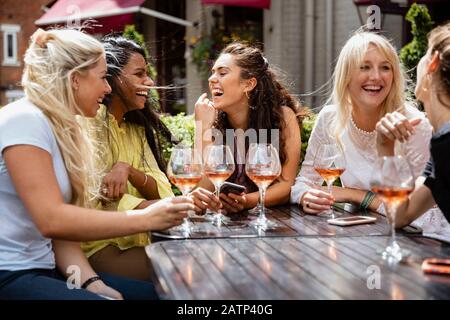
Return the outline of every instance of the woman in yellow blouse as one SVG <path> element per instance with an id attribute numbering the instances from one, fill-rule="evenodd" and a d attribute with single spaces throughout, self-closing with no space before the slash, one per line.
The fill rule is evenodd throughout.
<path id="1" fill-rule="evenodd" d="M 110 37 L 103 40 L 108 68 L 108 81 L 112 89 L 112 93 L 101 106 L 94 121 L 89 123 L 88 128 L 96 138 L 101 161 L 100 165 L 105 173 L 100 191 L 103 198 L 96 206 L 105 210 L 126 210 L 145 207 L 161 198 L 172 196 L 171 186 L 165 174 L 165 164 L 162 157 L 162 150 L 156 131 L 169 140 L 173 137 L 150 106 L 147 98 L 148 88 L 154 84 L 147 74 L 147 63 L 144 50 L 133 41 L 120 37 Z M 136 235 L 98 241 L 83 243 L 82 246 L 94 269 L 142 280 L 149 280 L 150 264 L 143 247 L 149 243 L 148 234 L 136 234 Z M 197 200 L 205 196 L 205 200 L 214 197 L 206 191 L 197 192 Z"/>

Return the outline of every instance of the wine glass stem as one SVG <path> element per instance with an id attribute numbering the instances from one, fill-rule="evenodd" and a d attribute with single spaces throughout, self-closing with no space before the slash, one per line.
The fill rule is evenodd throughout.
<path id="1" fill-rule="evenodd" d="M 332 188 L 334 181 L 334 180 L 330 181 L 326 181 L 328 192 L 332 197 Z M 331 218 L 334 219 L 335 217 L 333 207 L 331 206 L 329 210 L 329 211 L 331 214 Z"/>
<path id="2" fill-rule="evenodd" d="M 218 199 L 220 200 L 220 188 L 222 184 L 221 182 L 220 182 L 216 184 L 215 187 L 215 192 Z M 221 214 L 221 209 L 218 209 L 217 212 L 219 214 Z"/>
<path id="3" fill-rule="evenodd" d="M 261 207 L 260 208 L 259 219 L 261 220 L 265 220 L 265 204 L 264 206 L 265 201 L 266 187 L 259 187 L 259 192 L 260 196 L 259 199 Z"/>
<path id="4" fill-rule="evenodd" d="M 184 218 L 183 219 L 183 226 L 186 228 L 184 229 L 189 229 L 189 216 Z M 187 196 L 189 195 L 189 191 L 184 189 L 182 190 L 181 191 L 183 196 Z M 189 212 L 188 213 L 189 215 Z"/>
<path id="5" fill-rule="evenodd" d="M 396 207 L 398 207 L 394 204 L 387 203 L 386 207 L 387 213 L 389 216 L 389 218 L 391 226 L 391 245 L 394 245 L 396 242 L 396 232 L 395 225 Z"/>

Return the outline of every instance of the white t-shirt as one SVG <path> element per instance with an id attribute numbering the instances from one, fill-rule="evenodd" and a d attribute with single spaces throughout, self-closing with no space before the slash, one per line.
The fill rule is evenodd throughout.
<path id="1" fill-rule="evenodd" d="M 62 157 L 49 121 L 42 111 L 27 99 L 23 98 L 0 109 L 0 270 L 25 270 L 38 268 L 45 269 L 53 269 L 55 265 L 55 260 L 50 239 L 43 237 L 33 222 L 30 214 L 24 206 L 15 189 L 3 158 L 3 151 L 8 147 L 15 145 L 33 145 L 46 151 L 52 156 L 55 174 L 65 202 L 69 202 L 71 198 L 71 187 L 67 172 Z M 27 162 L 26 158 L 21 161 Z"/>

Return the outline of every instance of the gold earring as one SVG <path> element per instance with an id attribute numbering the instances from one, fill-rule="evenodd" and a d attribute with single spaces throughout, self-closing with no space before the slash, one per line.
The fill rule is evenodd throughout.
<path id="1" fill-rule="evenodd" d="M 250 100 L 249 94 L 248 91 L 245 91 L 245 94 L 248 100 Z"/>
<path id="2" fill-rule="evenodd" d="M 429 74 L 426 75 L 426 80 L 427 86 L 424 85 L 422 89 L 424 92 L 428 92 L 428 86 L 431 82 L 431 75 Z"/>

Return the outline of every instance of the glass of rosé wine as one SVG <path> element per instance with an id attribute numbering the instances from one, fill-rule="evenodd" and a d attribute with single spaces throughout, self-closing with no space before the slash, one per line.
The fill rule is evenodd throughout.
<path id="1" fill-rule="evenodd" d="M 399 262 L 405 257 L 409 255 L 409 251 L 401 249 L 396 240 L 395 224 L 397 208 L 407 199 L 409 194 L 413 191 L 414 185 L 414 177 L 410 166 L 406 158 L 399 156 L 385 156 L 377 159 L 372 174 L 370 182 L 371 190 L 381 196 L 386 211 L 386 215 L 391 226 L 391 237 L 388 245 L 381 254 L 383 259 L 392 262 Z"/>
<path id="2" fill-rule="evenodd" d="M 258 186 L 259 190 L 261 209 L 258 218 L 249 223 L 251 225 L 259 229 L 266 230 L 278 227 L 279 225 L 275 222 L 267 218 L 265 214 L 265 196 L 267 188 L 278 178 L 281 173 L 281 165 L 278 152 L 272 144 L 264 144 L 252 143 L 249 147 L 247 154 L 245 169 L 247 176 Z"/>
<path id="3" fill-rule="evenodd" d="M 188 195 L 202 179 L 202 164 L 201 157 L 196 153 L 194 149 L 183 145 L 176 145 L 173 149 L 168 165 L 167 174 L 171 182 L 178 187 L 184 196 Z M 183 224 L 175 229 L 189 234 L 192 230 L 191 224 L 187 218 L 185 218 Z"/>
<path id="4" fill-rule="evenodd" d="M 334 182 L 342 175 L 345 170 L 345 158 L 344 154 L 338 146 L 334 144 L 322 144 L 319 148 L 315 156 L 314 161 L 314 168 L 317 173 L 323 178 L 327 186 L 328 192 L 332 196 L 332 187 Z M 325 216 L 335 218 L 335 215 L 332 206 L 330 209 L 320 214 L 321 216 Z"/>

